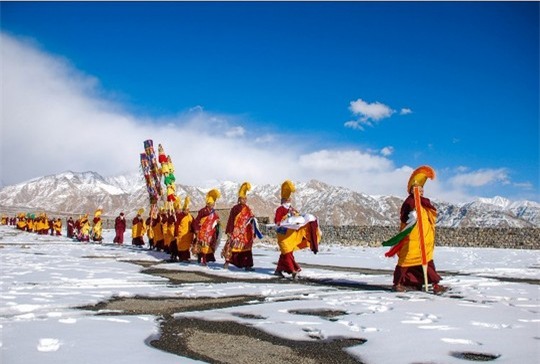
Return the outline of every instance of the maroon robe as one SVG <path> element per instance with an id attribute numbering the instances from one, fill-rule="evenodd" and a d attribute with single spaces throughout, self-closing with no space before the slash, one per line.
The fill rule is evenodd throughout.
<path id="1" fill-rule="evenodd" d="M 114 243 L 123 244 L 124 238 L 124 233 L 126 229 L 126 220 L 122 217 L 124 216 L 117 216 L 115 220 L 115 232 L 116 234 L 114 239 L 113 240 Z"/>

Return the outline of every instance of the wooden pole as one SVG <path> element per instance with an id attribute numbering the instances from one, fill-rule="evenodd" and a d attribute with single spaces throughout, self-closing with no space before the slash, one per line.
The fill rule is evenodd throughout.
<path id="1" fill-rule="evenodd" d="M 425 291 L 428 292 L 428 280 L 426 248 L 425 247 L 424 235 L 422 219 L 422 212 L 420 191 L 418 186 L 414 186 L 413 189 L 414 194 L 415 208 L 417 215 L 417 223 L 419 235 L 421 253 L 422 261 L 422 266 L 424 277 L 424 281 Z"/>

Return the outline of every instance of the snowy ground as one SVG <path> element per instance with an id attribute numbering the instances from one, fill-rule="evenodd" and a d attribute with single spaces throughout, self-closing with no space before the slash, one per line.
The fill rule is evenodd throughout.
<path id="1" fill-rule="evenodd" d="M 280 284 L 272 275 L 279 254 L 275 246 L 257 246 L 254 250 L 256 272 L 244 272 L 235 268 L 224 271 L 221 260 L 205 269 L 194 264 L 162 263 L 164 255 L 127 246 L 111 245 L 113 232 L 106 231 L 104 245 L 76 243 L 62 237 L 41 236 L 19 232 L 10 226 L 0 226 L 1 287 L 0 308 L 0 363 L 108 363 L 188 363 L 196 361 L 152 348 L 147 342 L 159 335 L 158 317 L 147 315 L 127 315 L 105 316 L 74 307 L 94 304 L 115 297 L 219 297 L 251 295 L 263 298 L 246 305 L 202 312 L 183 312 L 175 315 L 237 322 L 255 327 L 273 335 L 294 340 L 322 340 L 337 337 L 364 339 L 364 344 L 350 347 L 347 351 L 365 363 L 463 363 L 469 360 L 467 353 L 484 355 L 499 363 L 540 363 L 540 251 L 457 248 L 437 248 L 435 262 L 439 271 L 446 272 L 443 283 L 452 289 L 441 297 L 419 292 L 396 293 L 383 289 L 357 289 L 391 285 L 391 272 L 363 274 L 359 268 L 393 271 L 395 260 L 384 257 L 385 248 L 322 246 L 319 254 L 303 251 L 294 254 L 304 268 L 297 283 Z M 164 278 L 141 273 L 142 267 L 128 261 L 155 261 L 155 268 L 203 273 L 239 279 L 258 279 L 254 282 L 200 283 L 173 285 Z M 311 310 L 343 311 L 341 315 L 331 319 L 309 314 Z M 302 284 L 306 279 L 337 283 L 333 285 Z"/>

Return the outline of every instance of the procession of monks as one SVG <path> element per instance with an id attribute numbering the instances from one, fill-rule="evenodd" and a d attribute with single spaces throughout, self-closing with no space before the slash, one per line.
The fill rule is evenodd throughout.
<path id="1" fill-rule="evenodd" d="M 146 221 L 142 216 L 144 210 L 140 209 L 132 222 L 132 245 L 143 246 L 145 234 L 150 248 L 170 254 L 170 261 L 189 262 L 192 255 L 197 258 L 197 262 L 203 266 L 216 261 L 216 251 L 222 232 L 222 226 L 219 215 L 215 208 L 216 201 L 221 197 L 219 190 L 213 189 L 206 194 L 205 205 L 193 218 L 189 209 L 189 196 L 185 199 L 182 208 L 176 200 L 173 209 L 169 210 L 162 208 L 158 211 L 152 209 Z M 254 271 L 252 249 L 255 236 L 261 237 L 256 217 L 247 203 L 247 195 L 251 188 L 250 182 L 244 182 L 239 189 L 237 203 L 231 209 L 225 228 L 226 239 L 220 255 L 225 261 L 223 268 L 228 269 L 230 264 L 248 271 Z M 278 227 L 277 234 L 281 255 L 275 274 L 283 277 L 283 272 L 291 274 L 294 279 L 300 270 L 292 255 L 295 250 L 311 247 L 313 252 L 317 254 L 317 247 L 321 237 L 321 233 L 316 218 L 309 221 L 302 220 L 284 233 Z M 291 195 L 295 190 L 294 184 L 287 180 L 281 185 L 281 205 L 276 212 L 275 224 L 279 227 L 291 217 L 303 218 L 291 205 Z"/>
<path id="2" fill-rule="evenodd" d="M 46 213 L 42 213 L 36 216 L 35 214 L 28 214 L 20 213 L 15 217 L 9 218 L 3 214 L 0 220 L 0 225 L 15 225 L 18 229 L 39 234 L 40 235 L 49 235 L 61 236 L 62 224 L 61 218 L 48 218 Z"/>
<path id="3" fill-rule="evenodd" d="M 49 235 L 62 236 L 62 230 L 63 224 L 61 218 L 48 218 L 46 213 L 43 212 L 38 215 L 32 214 L 19 213 L 15 218 L 11 219 L 6 218 L 6 221 L 15 221 L 12 225 L 16 225 L 16 228 L 23 231 L 36 233 L 40 235 Z M 102 230 L 101 215 L 102 209 L 98 209 L 95 213 L 93 221 L 93 225 L 91 225 L 88 219 L 88 214 L 82 215 L 79 219 L 75 220 L 70 216 L 66 223 L 66 237 L 79 241 L 88 241 L 92 240 L 98 242 L 102 242 Z M 3 214 L 0 225 L 7 225 L 4 221 Z"/>
<path id="4" fill-rule="evenodd" d="M 170 208 L 151 206 L 147 219 L 143 218 L 144 209 L 139 209 L 132 221 L 131 233 L 133 246 L 144 247 L 146 237 L 150 250 L 162 251 L 170 255 L 169 261 L 190 262 L 192 255 L 202 267 L 216 261 L 216 250 L 221 239 L 222 227 L 219 215 L 215 208 L 216 202 L 221 196 L 219 189 L 212 189 L 206 195 L 205 206 L 192 216 L 189 208 L 190 200 L 187 196 L 181 206 L 179 199 L 175 200 Z M 428 178 L 433 179 L 436 173 L 428 166 L 422 166 L 413 171 L 407 186 L 409 196 L 404 202 L 400 212 L 401 230 L 405 229 L 414 211 L 422 215 L 421 220 L 395 245 L 387 252 L 386 256 L 398 255 L 398 262 L 395 269 L 393 287 L 395 291 L 416 290 L 421 289 L 423 281 L 431 284 L 436 294 L 445 290 L 438 284 L 441 278 L 436 271 L 433 260 L 436 210 L 429 200 L 423 196 L 423 186 Z M 296 250 L 309 248 L 313 253 L 317 253 L 322 234 L 316 217 L 309 214 L 302 214 L 292 206 L 292 195 L 296 190 L 294 183 L 287 179 L 281 186 L 281 203 L 275 211 L 274 222 L 280 254 L 274 274 L 282 278 L 287 272 L 294 280 L 301 270 L 293 255 Z M 257 220 L 247 202 L 251 184 L 245 181 L 239 188 L 237 204 L 232 207 L 225 228 L 225 242 L 220 255 L 224 262 L 223 268 L 228 269 L 231 264 L 247 271 L 253 271 L 254 264 L 252 250 L 254 239 L 262 236 L 259 231 Z M 91 226 L 87 213 L 75 221 L 70 217 L 67 223 L 67 236 L 82 242 L 93 241 L 99 243 L 103 241 L 101 220 L 102 208 L 95 211 Z M 17 228 L 42 234 L 49 232 L 61 235 L 62 219 L 48 220 L 45 213 L 38 216 L 19 214 L 16 220 Z M 123 212 L 115 220 L 115 244 L 123 245 L 126 223 Z M 412 192 L 415 187 L 421 190 L 420 206 L 416 208 Z M 1 223 L 7 225 L 10 219 L 2 216 Z"/>

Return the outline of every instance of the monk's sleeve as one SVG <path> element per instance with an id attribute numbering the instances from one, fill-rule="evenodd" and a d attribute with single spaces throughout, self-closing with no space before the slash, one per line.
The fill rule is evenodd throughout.
<path id="1" fill-rule="evenodd" d="M 404 202 L 401 208 L 400 217 L 400 222 L 403 224 L 407 224 L 408 219 L 409 217 L 409 213 L 415 209 L 414 202 L 414 197 L 411 193 L 408 197 Z"/>

